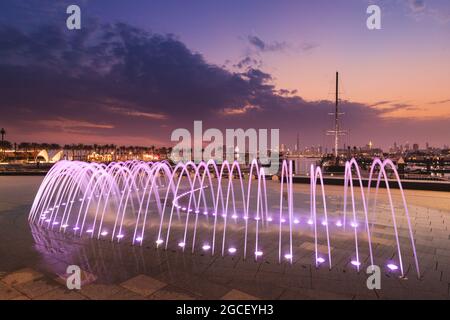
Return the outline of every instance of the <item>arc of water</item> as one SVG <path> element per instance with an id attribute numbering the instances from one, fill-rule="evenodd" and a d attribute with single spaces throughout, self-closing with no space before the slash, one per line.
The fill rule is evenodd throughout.
<path id="1" fill-rule="evenodd" d="M 215 202 L 214 195 L 214 191 L 211 174 L 209 170 L 210 162 L 209 163 L 201 162 L 198 167 L 199 167 L 199 173 L 201 168 L 202 169 L 203 169 L 202 179 L 201 180 L 200 187 L 201 189 L 199 195 L 198 202 L 200 205 L 200 199 L 202 199 L 203 204 L 203 208 L 206 212 L 207 208 L 206 198 L 203 190 L 209 186 L 205 186 L 205 178 L 208 177 L 208 180 L 211 192 L 210 193 L 212 200 L 213 204 Z M 192 254 L 194 251 L 196 239 L 197 226 L 198 224 L 199 214 L 196 214 L 196 218 L 195 219 L 193 235 L 192 244 Z M 208 216 L 206 216 L 207 221 L 208 220 Z"/>
<path id="2" fill-rule="evenodd" d="M 324 211 L 325 221 L 326 236 L 327 240 L 328 256 L 329 268 L 332 269 L 331 252 L 330 240 L 329 231 L 329 227 L 327 210 L 325 190 L 324 188 L 323 175 L 320 167 L 314 168 L 314 165 L 311 165 L 311 172 L 312 198 L 313 222 L 314 226 L 315 254 L 315 263 L 317 268 L 319 263 L 318 258 L 319 258 L 318 253 L 318 248 L 317 217 L 316 191 L 317 187 L 317 179 L 319 179 L 321 186 L 322 198 Z"/>
<path id="3" fill-rule="evenodd" d="M 193 184 L 187 168 L 190 167 L 195 167 L 195 162 L 194 164 L 191 160 L 185 164 L 181 164 L 181 171 L 178 177 L 178 180 L 176 184 L 175 193 L 175 198 L 178 194 L 178 191 L 184 174 L 186 174 L 188 183 L 189 183 L 189 187 L 192 189 Z M 170 232 L 172 221 L 174 208 L 174 204 L 172 204 L 171 208 L 171 212 L 169 216 L 169 221 L 167 230 L 165 248 L 167 249 L 169 241 Z M 182 248 L 183 252 L 185 250 L 185 246 L 183 246 Z M 173 172 L 177 172 L 176 168 Z"/>
<path id="4" fill-rule="evenodd" d="M 284 182 L 289 177 L 289 173 L 288 169 L 287 162 L 286 160 L 283 160 L 281 170 L 280 197 L 279 208 L 280 206 L 279 215 L 279 263 L 281 263 L 282 249 L 282 222 L 283 202 Z M 289 186 L 286 188 L 289 189 Z"/>
<path id="5" fill-rule="evenodd" d="M 362 200 L 365 219 L 365 226 L 368 238 L 369 252 L 371 261 L 371 265 L 374 265 L 373 252 L 371 236 L 370 226 L 368 214 L 368 202 L 366 202 L 364 188 L 361 174 L 360 169 L 356 160 L 356 159 L 352 158 L 348 163 L 349 163 L 348 167 L 349 177 L 352 181 L 353 179 L 351 173 L 351 167 L 354 166 L 356 170 L 358 181 L 359 183 L 361 196 Z M 359 265 L 357 265 L 358 271 L 359 269 Z M 347 163 L 346 165 L 346 172 L 347 170 Z M 352 194 L 353 200 L 354 202 L 354 197 Z M 359 259 L 356 260 L 359 262 Z M 352 185 L 352 189 L 353 191 L 353 187 Z"/>
<path id="6" fill-rule="evenodd" d="M 244 245 L 244 260 L 246 259 L 247 253 L 248 228 L 249 216 L 249 209 L 251 190 L 253 171 L 254 170 L 256 171 L 256 175 L 259 179 L 260 174 L 258 165 L 257 160 L 258 159 L 253 159 L 251 162 L 249 173 L 249 179 L 247 191 L 247 202 L 245 208 L 244 216 L 245 224 Z"/>
<path id="7" fill-rule="evenodd" d="M 75 221 L 75 226 L 79 227 L 75 233 L 81 234 L 85 225 L 97 230 L 98 223 L 98 238 L 103 226 L 107 206 L 114 202 L 116 206 L 113 211 L 114 226 L 111 237 L 112 241 L 118 230 L 121 235 L 125 217 L 131 215 L 134 229 L 133 244 L 138 234 L 142 240 L 149 212 L 149 206 L 153 196 L 160 215 L 158 239 L 161 239 L 168 201 L 173 197 L 166 235 L 165 248 L 168 246 L 173 214 L 175 210 L 180 220 L 180 211 L 177 202 L 183 196 L 189 197 L 183 237 L 185 244 L 188 237 L 189 214 L 193 205 L 196 215 L 192 243 L 192 252 L 194 252 L 199 209 L 202 201 L 206 212 L 208 206 L 205 195 L 205 189 L 209 189 L 214 214 L 214 222 L 212 238 L 213 255 L 217 236 L 219 205 L 224 218 L 221 251 L 223 256 L 227 239 L 227 219 L 231 200 L 234 214 L 236 211 L 236 201 L 233 180 L 234 172 L 238 170 L 245 222 L 244 257 L 246 259 L 248 243 L 248 230 L 250 221 L 256 220 L 255 252 L 259 250 L 260 238 L 260 229 L 266 225 L 268 214 L 267 192 L 264 169 L 260 168 L 256 159 L 252 159 L 247 189 L 244 188 L 244 182 L 238 163 L 234 162 L 231 168 L 228 162 L 223 164 L 219 170 L 213 160 L 197 165 L 193 163 L 179 164 L 173 169 L 166 163 L 148 163 L 136 161 L 121 163 L 102 164 L 75 162 L 59 162 L 52 168 L 44 179 L 33 202 L 28 219 L 32 223 L 39 217 L 37 224 L 53 228 L 55 220 L 67 223 L 70 219 Z M 417 273 L 420 279 L 420 273 L 410 218 L 405 196 L 398 173 L 392 161 L 376 159 L 370 169 L 369 183 L 366 198 L 359 166 L 354 158 L 346 163 L 344 195 L 344 220 L 346 216 L 348 188 L 352 197 L 353 219 L 357 220 L 356 211 L 355 192 L 353 184 L 352 167 L 356 169 L 364 211 L 365 226 L 368 237 L 371 262 L 373 262 L 370 222 L 368 212 L 372 180 L 376 168 L 381 167 L 377 179 L 376 195 L 382 178 L 386 184 L 394 227 L 401 272 L 404 276 L 402 256 L 398 234 L 397 219 L 385 167 L 391 167 L 400 190 L 408 224 L 408 229 L 415 260 Z M 292 162 L 283 161 L 281 172 L 280 199 L 279 250 L 279 262 L 281 262 L 282 246 L 283 194 L 286 182 L 287 207 L 289 218 L 289 256 L 293 255 L 293 227 L 294 203 Z M 317 201 L 317 184 L 320 183 L 324 210 L 329 263 L 331 269 L 331 256 L 329 228 L 326 198 L 322 172 L 319 167 L 312 165 L 310 172 L 311 176 L 310 189 L 310 218 L 313 219 L 314 229 L 316 265 L 318 256 Z M 257 178 L 256 195 L 256 219 L 250 219 L 250 210 L 252 190 L 252 178 L 255 174 Z M 160 184 L 162 176 L 165 180 L 167 187 L 162 205 L 157 186 L 157 180 Z M 355 243 L 357 258 L 359 262 L 358 235 L 355 230 Z M 187 193 L 181 187 L 182 180 L 187 182 Z M 213 184 L 210 166 L 217 178 Z M 44 222 L 41 218 L 43 213 L 48 213 Z M 227 173 L 229 180 L 224 180 Z M 76 206 L 74 199 L 79 199 Z M 59 230 L 66 230 L 60 225 Z"/>
<path id="8" fill-rule="evenodd" d="M 293 230 L 292 226 L 293 214 L 293 163 L 291 160 L 289 163 L 289 252 L 290 258 L 289 260 L 292 265 L 293 262 Z"/>
<path id="9" fill-rule="evenodd" d="M 233 213 L 236 214 L 236 207 L 235 202 L 234 191 L 232 182 L 233 182 L 234 171 L 237 170 L 238 172 L 239 181 L 241 189 L 242 196 L 242 200 L 245 207 L 245 196 L 243 183 L 243 179 L 238 161 L 234 161 L 229 174 L 229 179 L 227 191 L 226 206 L 226 210 L 228 210 L 228 204 L 230 192 L 232 195 L 233 209 Z M 222 243 L 222 255 L 223 257 L 225 252 L 226 234 L 226 226 L 227 228 L 226 222 L 227 224 L 228 211 L 226 211 L 225 215 L 226 215 L 225 219 L 223 236 Z"/>
<path id="10" fill-rule="evenodd" d="M 380 178 L 384 176 L 384 180 L 388 196 L 393 222 L 393 226 L 394 228 L 400 267 L 402 278 L 404 275 L 403 264 L 398 234 L 398 230 L 396 221 L 395 208 L 394 208 L 392 196 L 389 185 L 388 177 L 385 168 L 388 164 L 394 172 L 402 197 L 403 205 L 405 210 L 405 214 L 407 218 L 409 235 L 411 243 L 413 250 L 413 254 L 415 262 L 416 270 L 418 278 L 420 278 L 420 271 L 418 261 L 410 219 L 409 213 L 407 207 L 406 200 L 399 175 L 394 165 L 391 160 L 386 160 L 382 162 L 378 157 L 373 162 L 370 171 L 368 185 L 368 198 L 367 203 L 369 200 L 371 187 L 373 175 L 376 167 L 379 166 L 380 170 L 378 175 L 377 188 L 378 190 Z"/>

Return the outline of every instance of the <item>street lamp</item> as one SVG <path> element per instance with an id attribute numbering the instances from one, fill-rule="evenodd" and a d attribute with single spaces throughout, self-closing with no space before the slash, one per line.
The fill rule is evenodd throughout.
<path id="1" fill-rule="evenodd" d="M 4 157 L 5 152 L 4 147 L 5 149 L 4 140 L 4 136 L 6 133 L 5 129 L 3 128 L 2 127 L 0 131 L 1 137 L 1 145 L 0 147 L 2 151 Z"/>
<path id="2" fill-rule="evenodd" d="M 4 134 L 5 136 L 6 132 L 4 128 L 1 128 L 0 132 L 1 136 L 2 145 L 3 147 L 4 138 Z"/>

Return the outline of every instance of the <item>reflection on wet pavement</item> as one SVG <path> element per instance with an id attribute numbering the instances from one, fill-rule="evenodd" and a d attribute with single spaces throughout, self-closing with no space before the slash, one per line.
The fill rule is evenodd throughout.
<path id="1" fill-rule="evenodd" d="M 292 265 L 286 261 L 278 265 L 277 235 L 268 235 L 263 257 L 256 262 L 250 258 L 245 260 L 239 255 L 211 255 L 200 250 L 192 254 L 181 250 L 175 245 L 166 250 L 156 247 L 154 243 L 145 243 L 141 246 L 133 246 L 126 242 L 120 243 L 75 236 L 47 230 L 28 224 L 27 217 L 31 201 L 40 182 L 39 177 L 26 177 L 22 180 L 15 176 L 14 185 L 1 176 L 0 185 L 0 299 L 237 299 L 255 298 L 264 299 L 365 299 L 428 298 L 449 299 L 450 251 L 448 226 L 449 212 L 427 204 L 428 210 L 421 207 L 415 199 L 410 207 L 414 223 L 416 242 L 423 277 L 420 281 L 414 277 L 412 255 L 405 256 L 407 279 L 400 279 L 397 273 L 382 268 L 381 290 L 368 290 L 366 284 L 367 276 L 363 270 L 357 273 L 349 258 L 354 252 L 353 239 L 345 236 L 334 238 L 332 243 L 334 263 L 332 270 L 324 266 L 315 267 L 313 260 L 313 241 L 306 231 L 298 234 L 295 256 Z M 380 264 L 395 257 L 394 240 L 390 230 L 382 222 L 374 226 L 375 258 Z M 66 267 L 73 264 L 81 266 L 83 283 L 81 291 L 68 291 L 65 285 Z M 368 266 L 368 253 L 363 250 L 360 260 Z M 296 192 L 307 192 L 307 186 L 296 186 Z M 442 199 L 442 193 L 427 193 L 433 196 Z M 444 200 L 439 200 L 441 207 Z"/>

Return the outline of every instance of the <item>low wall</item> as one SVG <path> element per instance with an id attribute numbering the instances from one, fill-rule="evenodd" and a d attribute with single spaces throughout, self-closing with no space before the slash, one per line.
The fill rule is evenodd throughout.
<path id="1" fill-rule="evenodd" d="M 419 190 L 440 191 L 450 192 L 450 182 L 431 181 L 411 180 L 402 180 L 401 182 L 403 189 Z M 326 175 L 323 179 L 325 185 L 344 185 L 344 177 L 326 177 Z M 310 184 L 310 176 L 293 176 L 293 183 L 301 183 Z M 390 179 L 388 182 L 390 188 L 397 189 L 399 188 L 398 181 Z M 353 179 L 353 186 L 359 186 L 359 179 Z M 368 179 L 362 179 L 363 184 L 366 188 L 368 185 Z M 386 188 L 384 181 L 383 179 L 380 184 L 380 188 Z M 374 182 L 372 179 L 371 187 L 376 187 L 376 179 Z"/>

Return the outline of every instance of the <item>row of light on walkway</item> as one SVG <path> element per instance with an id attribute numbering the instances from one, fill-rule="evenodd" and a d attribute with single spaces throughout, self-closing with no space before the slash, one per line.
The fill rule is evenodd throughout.
<path id="1" fill-rule="evenodd" d="M 52 219 L 46 217 L 44 213 L 42 216 L 41 214 L 41 220 L 45 220 L 45 222 L 50 223 Z M 353 228 L 357 228 L 359 224 L 355 222 L 351 222 L 350 224 Z M 342 227 L 343 225 L 341 221 L 338 221 L 334 224 L 338 227 Z M 313 225 L 314 223 L 312 219 L 308 219 L 307 222 L 308 225 Z M 296 218 L 293 221 L 294 224 L 300 224 L 300 220 Z M 322 226 L 326 226 L 328 225 L 327 221 L 322 221 L 321 224 Z M 266 219 L 268 222 L 272 222 L 274 220 L 270 217 Z M 52 225 L 58 225 L 59 223 L 58 221 L 54 221 L 53 220 Z M 236 219 L 239 217 L 235 214 L 233 214 L 231 218 Z M 286 219 L 282 218 L 280 221 L 281 223 L 285 223 Z M 66 228 L 69 226 L 65 224 L 61 227 Z M 75 226 L 73 230 L 79 230 L 79 228 Z M 92 230 L 88 230 L 87 233 L 91 233 L 94 231 Z M 244 216 L 244 220 L 248 220 L 248 217 Z M 254 219 L 258 221 L 261 219 L 257 217 L 257 218 Z M 225 216 L 227 215 L 223 215 L 221 216 Z"/>
<path id="2" fill-rule="evenodd" d="M 392 271 L 398 270 L 398 266 L 392 263 L 388 263 L 390 264 L 387 264 L 388 269 Z M 203 252 L 204 251 L 209 251 L 212 247 L 208 244 L 204 244 L 202 247 Z M 235 254 L 238 250 L 234 247 L 230 247 L 227 251 L 231 254 Z M 323 264 L 326 260 L 322 257 L 318 257 L 316 260 L 317 264 Z M 351 264 L 356 267 L 358 267 L 362 264 L 357 260 L 353 260 L 352 259 Z M 254 252 L 255 256 L 256 257 L 260 257 L 263 255 L 263 251 L 258 250 Z M 293 255 L 291 254 L 285 254 L 284 257 L 287 260 L 291 260 L 293 259 Z M 185 248 L 186 245 L 185 242 L 179 242 L 178 245 L 181 248 Z M 160 240 L 155 241 L 158 245 L 163 243 L 164 241 L 160 239 Z"/>
<path id="3" fill-rule="evenodd" d="M 387 266 L 389 270 L 393 271 L 398 270 L 398 266 L 390 262 Z M 209 251 L 212 247 L 208 244 L 204 244 L 202 247 L 202 251 Z M 356 267 L 360 267 L 362 263 L 356 260 L 352 260 L 351 264 Z M 234 247 L 228 248 L 228 253 L 235 254 L 238 250 Z M 321 264 L 325 262 L 325 259 L 322 257 L 318 257 L 316 260 L 317 264 Z M 283 256 L 287 260 L 293 260 L 293 255 L 288 253 Z M 255 257 L 261 257 L 264 253 L 258 249 L 255 253 Z M 183 242 L 179 242 L 178 245 L 180 248 L 184 248 L 187 244 Z M 144 240 L 141 236 L 135 238 L 136 242 L 141 242 Z M 155 241 L 158 246 L 165 242 L 160 239 Z M 99 234 L 103 236 L 108 236 L 108 231 L 103 231 Z M 118 234 L 116 239 L 120 239 L 124 238 L 124 234 Z M 95 231 L 92 229 L 88 229 L 85 233 L 92 233 Z M 79 227 L 75 226 L 72 230 L 76 231 L 80 229 Z M 68 226 L 66 223 L 61 226 L 63 228 L 67 228 Z M 352 222 L 351 225 L 356 228 L 358 225 Z M 54 220 L 53 225 L 59 224 L 60 223 Z M 341 227 L 343 225 L 339 220 L 336 225 L 339 223 Z M 311 218 L 309 221 L 308 219 L 308 224 L 312 224 Z M 45 222 L 50 222 L 50 219 L 46 219 Z M 296 223 L 297 219 L 293 221 Z"/>
<path id="4" fill-rule="evenodd" d="M 41 219 L 51 223 L 51 219 L 46 219 L 46 214 L 50 213 L 55 208 L 55 209 L 59 207 L 57 204 L 56 206 L 47 210 L 41 215 Z M 188 209 L 177 204 L 174 204 L 176 208 L 183 210 L 181 211 L 193 212 L 193 209 Z M 357 228 L 359 224 L 353 220 L 350 224 L 352 227 Z M 315 224 L 311 218 L 306 221 L 309 226 Z M 338 227 L 342 227 L 343 223 L 339 220 L 334 224 Z M 294 218 L 293 223 L 296 224 L 300 224 L 300 220 L 298 218 Z M 324 219 L 321 223 L 322 226 L 327 226 L 328 222 Z M 234 214 L 230 217 L 236 220 L 239 218 L 237 214 Z M 265 220 L 268 222 L 272 222 L 274 218 L 269 217 Z M 281 224 L 286 222 L 286 218 L 281 218 L 280 220 Z M 244 215 L 243 218 L 244 220 L 248 220 L 250 217 Z M 208 211 L 204 211 L 202 215 L 209 215 Z M 258 217 L 255 217 L 254 220 L 258 221 L 262 218 Z M 195 214 L 200 214 L 200 210 L 195 210 Z M 60 224 L 56 220 L 53 224 L 54 225 Z M 220 215 L 224 218 L 228 216 L 225 214 Z M 62 206 L 66 206 L 66 203 L 63 203 Z M 213 216 L 216 216 L 216 213 L 212 213 Z M 74 201 L 69 201 L 72 203 Z M 90 197 L 87 198 L 90 199 Z M 79 200 L 82 201 L 82 199 Z"/>
<path id="5" fill-rule="evenodd" d="M 398 270 L 398 266 L 391 263 L 386 266 L 392 271 Z M 237 252 L 237 248 L 231 246 L 228 250 L 229 254 L 233 254 Z M 206 244 L 202 246 L 202 251 L 208 251 L 211 249 L 211 245 Z M 316 260 L 317 264 L 323 264 L 326 260 L 322 257 L 318 257 Z M 358 267 L 362 264 L 356 260 L 352 260 L 351 264 L 356 267 Z M 293 254 L 285 254 L 284 257 L 287 260 L 293 260 Z M 40 216 L 46 222 L 50 223 L 52 219 L 47 219 L 45 213 Z M 255 253 L 255 257 L 261 257 L 263 254 L 263 252 L 258 250 Z M 139 236 L 134 239 L 138 242 L 143 242 L 143 237 Z M 359 225 L 355 222 L 351 222 L 350 225 L 356 229 Z M 179 242 L 178 245 L 181 249 L 185 247 L 185 242 Z M 337 221 L 335 225 L 338 227 L 342 227 L 342 221 Z M 103 231 L 99 234 L 103 236 L 108 236 L 108 231 Z M 312 225 L 314 224 L 312 219 L 308 219 L 307 222 L 308 225 Z M 163 244 L 163 240 L 160 239 L 156 241 L 157 245 Z M 300 220 L 296 218 L 293 220 L 294 224 L 299 224 Z M 116 236 L 119 239 L 125 238 L 123 234 L 120 234 Z M 92 229 L 88 229 L 85 233 L 92 233 L 95 231 Z M 321 225 L 325 226 L 327 225 L 327 221 L 322 221 Z M 63 224 L 61 227 L 65 229 L 69 226 L 67 224 Z M 72 230 L 76 231 L 80 229 L 77 225 Z M 274 221 L 270 216 L 267 220 L 268 222 Z M 283 217 L 280 221 L 281 223 L 285 223 L 286 221 Z M 236 214 L 233 214 L 232 218 L 234 219 L 238 218 Z M 51 224 L 58 225 L 59 221 L 55 221 Z M 185 212 L 185 206 L 181 209 Z M 206 210 L 204 213 L 206 216 L 208 213 Z M 248 217 L 244 215 L 244 219 L 248 219 Z M 259 220 L 258 216 L 255 220 Z M 221 216 L 226 217 L 226 214 Z M 197 210 L 196 213 L 200 213 Z M 49 209 L 50 211 L 53 209 Z"/>
<path id="6" fill-rule="evenodd" d="M 193 212 L 193 209 L 187 209 L 186 207 L 182 207 L 178 205 L 174 206 L 183 211 L 192 212 Z M 358 228 L 358 223 L 353 221 L 349 224 L 354 228 Z M 344 226 L 343 225 L 343 224 L 340 220 L 335 223 L 335 226 L 340 227 Z M 293 223 L 296 224 L 300 224 L 300 220 L 298 218 L 294 218 Z M 307 222 L 308 225 L 313 225 L 314 223 L 312 219 L 308 219 Z M 322 226 L 327 226 L 328 222 L 324 219 L 321 223 Z M 237 214 L 234 214 L 230 217 L 236 220 L 239 218 Z M 273 217 L 269 217 L 265 220 L 268 222 L 273 222 Z M 285 224 L 286 220 L 286 219 L 281 217 L 280 222 Z M 242 218 L 245 220 L 249 220 L 249 217 L 244 215 Z M 259 217 L 255 217 L 254 219 L 255 221 L 259 221 L 262 219 Z M 204 211 L 202 215 L 209 215 L 208 211 Z M 195 210 L 195 214 L 200 214 L 200 210 Z M 227 215 L 228 214 L 223 214 L 221 216 L 226 219 Z M 212 216 L 216 216 L 217 214 L 212 212 Z"/>

